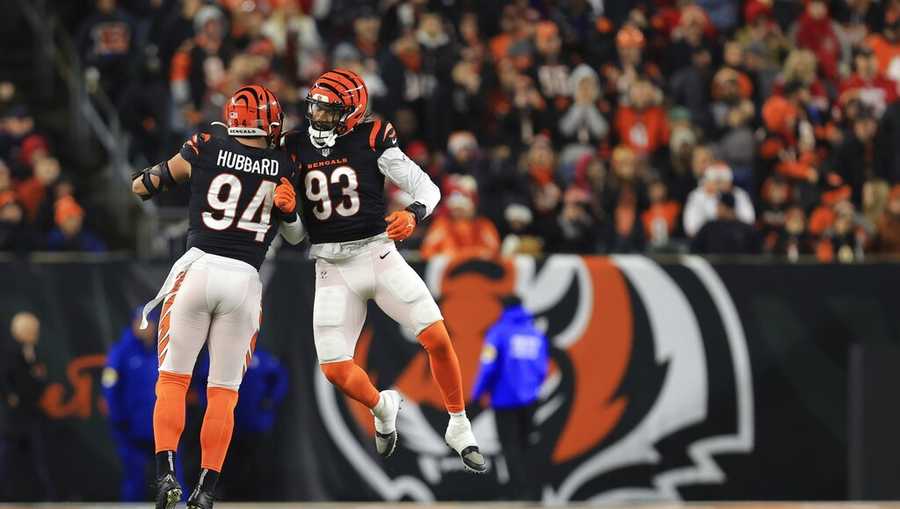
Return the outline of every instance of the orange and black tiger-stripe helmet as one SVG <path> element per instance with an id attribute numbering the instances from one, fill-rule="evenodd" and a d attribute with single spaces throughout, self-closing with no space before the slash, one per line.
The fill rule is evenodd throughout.
<path id="1" fill-rule="evenodd" d="M 338 136 L 349 133 L 365 116 L 368 103 L 368 92 L 364 81 L 357 73 L 348 69 L 336 68 L 326 72 L 317 78 L 311 87 L 306 97 L 307 107 L 306 115 L 314 129 L 329 131 L 333 129 Z M 334 112 L 333 119 L 329 122 L 314 121 L 313 111 L 318 108 Z"/>
<path id="2" fill-rule="evenodd" d="M 271 143 L 275 143 L 279 138 L 282 130 L 284 114 L 281 106 L 275 94 L 265 87 L 258 85 L 245 85 L 238 89 L 224 105 L 224 120 L 230 136 L 265 136 Z"/>

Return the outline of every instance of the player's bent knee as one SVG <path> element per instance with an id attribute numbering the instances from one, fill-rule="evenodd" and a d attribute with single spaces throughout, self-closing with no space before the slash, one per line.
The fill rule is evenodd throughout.
<path id="1" fill-rule="evenodd" d="M 435 301 L 429 294 L 413 305 L 410 314 L 410 318 L 413 323 L 413 330 L 416 336 L 420 334 L 425 330 L 443 319 L 440 309 Z"/>
<path id="2" fill-rule="evenodd" d="M 425 327 L 417 337 L 420 343 L 430 354 L 439 356 L 448 355 L 453 351 L 453 346 L 442 320 L 437 320 Z"/>

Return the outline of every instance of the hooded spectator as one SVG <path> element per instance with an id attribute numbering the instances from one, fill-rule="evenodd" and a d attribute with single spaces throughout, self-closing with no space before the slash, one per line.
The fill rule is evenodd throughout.
<path id="1" fill-rule="evenodd" d="M 705 169 L 701 183 L 689 196 L 684 209 L 683 220 L 684 231 L 689 238 L 696 235 L 704 224 L 717 218 L 719 212 L 718 203 L 720 194 L 729 193 L 734 201 L 731 207 L 735 212 L 735 219 L 748 224 L 755 223 L 755 211 L 751 199 L 745 190 L 733 187 L 733 177 L 730 167 L 720 163 L 715 163 Z"/>
<path id="2" fill-rule="evenodd" d="M 598 75 L 588 66 L 583 63 L 572 72 L 569 85 L 574 102 L 559 120 L 559 130 L 563 138 L 569 142 L 582 145 L 597 144 L 605 138 L 609 130 L 609 125 L 597 105 L 600 91 Z"/>

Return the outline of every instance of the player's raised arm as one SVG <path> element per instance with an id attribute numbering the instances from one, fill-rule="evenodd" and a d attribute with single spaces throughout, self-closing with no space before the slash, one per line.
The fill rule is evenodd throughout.
<path id="1" fill-rule="evenodd" d="M 389 222 L 388 235 L 393 240 L 404 240 L 411 235 L 416 225 L 432 214 L 440 199 L 440 190 L 427 174 L 398 147 L 394 127 L 389 123 L 385 123 L 384 134 L 377 133 L 376 137 L 381 139 L 388 145 L 383 151 L 377 160 L 379 170 L 390 180 L 413 198 L 413 203 L 406 207 L 405 211 L 398 211 L 391 214 L 385 219 Z"/>
<path id="2" fill-rule="evenodd" d="M 145 201 L 150 199 L 161 191 L 165 191 L 173 188 L 179 183 L 190 179 L 191 171 L 191 164 L 183 158 L 181 154 L 177 154 L 170 159 L 136 172 L 132 176 L 132 192 Z"/>

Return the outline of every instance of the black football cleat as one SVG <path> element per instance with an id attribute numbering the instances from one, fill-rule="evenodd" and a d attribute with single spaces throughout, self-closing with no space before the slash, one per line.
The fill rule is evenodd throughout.
<path id="1" fill-rule="evenodd" d="M 192 493 L 188 499 L 187 504 L 187 509 L 213 509 L 214 499 L 213 494 L 203 490 L 198 486 Z"/>
<path id="2" fill-rule="evenodd" d="M 157 480 L 157 488 L 156 509 L 173 509 L 181 499 L 183 494 L 182 488 L 173 474 L 170 473 L 165 475 Z"/>

